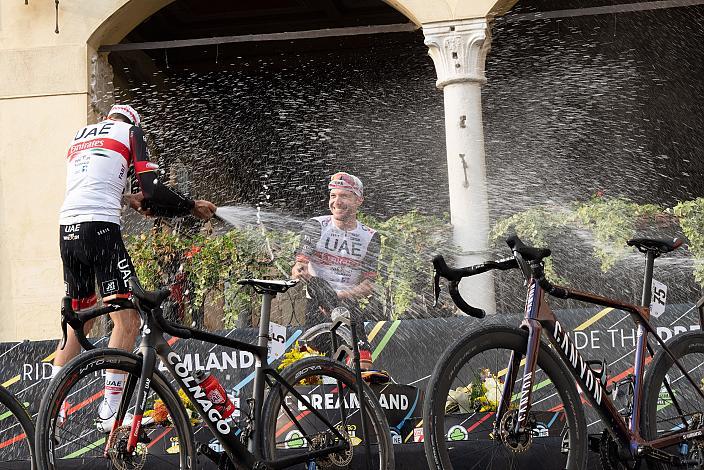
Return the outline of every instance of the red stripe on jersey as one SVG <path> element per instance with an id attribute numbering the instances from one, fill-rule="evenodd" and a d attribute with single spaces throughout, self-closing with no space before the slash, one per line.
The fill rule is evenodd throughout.
<path id="1" fill-rule="evenodd" d="M 128 147 L 123 143 L 111 138 L 98 138 L 72 145 L 69 149 L 67 158 L 70 162 L 80 152 L 87 150 L 100 148 L 114 151 L 121 154 L 129 163 L 130 159 L 130 153 Z"/>
<path id="2" fill-rule="evenodd" d="M 337 265 L 346 266 L 354 268 L 361 266 L 361 261 L 359 260 L 351 259 L 343 256 L 339 256 L 319 251 L 314 252 L 314 258 L 322 264 L 325 265 Z"/>

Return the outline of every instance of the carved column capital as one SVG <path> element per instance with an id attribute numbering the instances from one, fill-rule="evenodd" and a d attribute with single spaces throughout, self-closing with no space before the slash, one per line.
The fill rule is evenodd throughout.
<path id="1" fill-rule="evenodd" d="M 447 84 L 465 82 L 486 83 L 485 72 L 485 60 L 490 48 L 491 39 L 490 32 L 490 22 L 484 18 L 479 19 L 461 20 L 424 25 L 425 44 L 429 47 L 429 54 L 434 62 L 438 78 L 436 85 L 439 89 L 443 89 Z"/>

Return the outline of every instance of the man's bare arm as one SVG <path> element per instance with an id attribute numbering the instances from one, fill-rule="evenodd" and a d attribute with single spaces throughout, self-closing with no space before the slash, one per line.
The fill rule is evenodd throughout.
<path id="1" fill-rule="evenodd" d="M 338 292 L 338 298 L 343 299 L 358 299 L 366 297 L 370 295 L 374 292 L 375 283 L 369 279 L 365 279 L 359 284 L 349 289 L 342 291 Z"/>

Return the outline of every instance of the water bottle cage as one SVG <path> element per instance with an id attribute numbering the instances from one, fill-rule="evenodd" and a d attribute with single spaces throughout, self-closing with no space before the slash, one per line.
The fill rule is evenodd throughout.
<path id="1" fill-rule="evenodd" d="M 622 417 L 628 418 L 632 415 L 633 409 L 633 405 L 634 385 L 635 381 L 633 375 L 630 375 L 612 385 L 612 394 L 615 390 L 614 398 L 619 398 L 627 397 L 627 401 L 623 409 L 620 413 Z M 623 391 L 623 386 L 627 387 L 627 391 Z"/>

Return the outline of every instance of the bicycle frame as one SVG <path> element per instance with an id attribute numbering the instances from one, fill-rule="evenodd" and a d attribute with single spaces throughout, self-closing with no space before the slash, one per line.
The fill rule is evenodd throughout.
<path id="1" fill-rule="evenodd" d="M 254 427 L 249 437 L 248 445 L 243 444 L 239 437 L 234 436 L 230 423 L 224 420 L 189 372 L 179 356 L 170 346 L 164 338 L 164 330 L 157 316 L 147 309 L 138 308 L 142 319 L 142 334 L 138 353 L 142 358 L 142 371 L 137 384 L 133 375 L 128 379 L 120 408 L 113 430 L 120 427 L 130 401 L 136 386 L 136 407 L 127 450 L 132 451 L 137 444 L 142 419 L 146 406 L 146 400 L 152 375 L 156 365 L 156 357 L 160 358 L 162 362 L 197 409 L 204 422 L 219 441 L 232 462 L 242 462 L 251 468 L 260 461 L 270 468 L 283 468 L 346 449 L 346 442 L 341 433 L 290 384 L 268 365 L 267 356 L 267 346 L 269 339 L 269 313 L 272 295 L 264 292 L 261 318 L 257 345 L 247 343 L 195 329 L 178 326 L 180 329 L 189 331 L 191 338 L 252 353 L 255 357 L 254 402 Z M 330 447 L 272 461 L 264 461 L 261 452 L 261 437 L 258 428 L 262 419 L 261 414 L 264 397 L 265 380 L 272 380 L 282 384 L 311 413 L 322 421 L 337 437 L 339 443 Z M 296 427 L 303 433 L 300 423 L 293 414 L 286 410 L 287 414 Z"/>
<path id="2" fill-rule="evenodd" d="M 628 312 L 638 325 L 637 344 L 635 349 L 633 410 L 628 424 L 623 420 L 600 380 L 581 355 L 568 335 L 568 331 L 559 321 L 545 300 L 545 292 L 536 280 L 531 278 L 528 285 L 524 319 L 520 327 L 528 331 L 528 340 L 518 414 L 515 431 L 528 428 L 534 373 L 537 362 L 541 336 L 543 332 L 554 346 L 558 354 L 568 367 L 589 401 L 624 449 L 629 449 L 632 456 L 648 455 L 667 460 L 671 454 L 658 450 L 684 440 L 685 433 L 691 438 L 692 431 L 675 433 L 650 441 L 644 440 L 640 433 L 641 407 L 648 335 L 652 334 L 704 400 L 704 393 L 695 384 L 691 376 L 675 358 L 649 322 L 650 308 L 628 304 L 589 293 L 556 286 L 569 293 L 569 298 Z M 520 358 L 512 354 L 506 374 L 502 398 L 497 409 L 496 424 L 500 422 L 510 403 L 520 364 Z M 651 290 L 647 284 L 643 295 Z"/>

